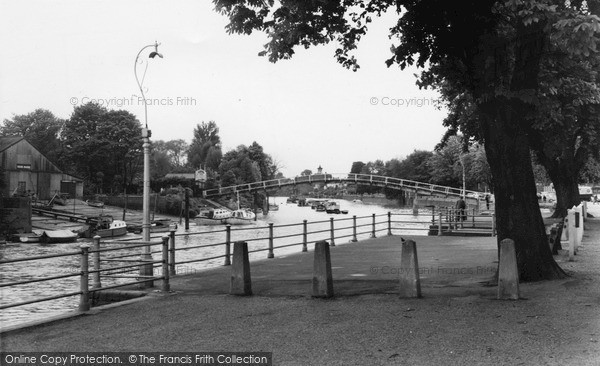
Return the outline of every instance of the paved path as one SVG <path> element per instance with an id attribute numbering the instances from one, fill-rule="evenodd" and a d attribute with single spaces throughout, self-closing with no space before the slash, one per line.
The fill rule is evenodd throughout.
<path id="1" fill-rule="evenodd" d="M 173 278 L 171 294 L 156 293 L 141 300 L 110 308 L 92 311 L 86 315 L 41 326 L 5 333 L 0 340 L 0 348 L 5 351 L 185 351 L 189 352 L 230 351 L 273 352 L 275 365 L 350 365 L 405 364 L 424 365 L 503 364 L 596 365 L 600 357 L 600 290 L 599 282 L 600 246 L 600 220 L 591 221 L 576 262 L 566 262 L 562 256 L 556 258 L 572 276 L 566 280 L 521 284 L 522 301 L 495 301 L 496 288 L 483 285 L 493 276 L 496 265 L 496 243 L 494 238 L 412 237 L 417 243 L 422 281 L 423 299 L 399 299 L 396 293 L 397 271 L 400 254 L 400 236 L 386 237 L 336 246 L 331 252 L 336 297 L 329 300 L 310 298 L 313 252 L 302 253 L 252 262 L 253 297 L 228 296 L 230 266 Z"/>

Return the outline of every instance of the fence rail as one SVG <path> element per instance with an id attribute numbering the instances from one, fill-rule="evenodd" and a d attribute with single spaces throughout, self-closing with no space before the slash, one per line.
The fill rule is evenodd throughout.
<path id="1" fill-rule="evenodd" d="M 81 245 L 79 250 L 58 254 L 0 260 L 0 265 L 29 261 L 41 261 L 58 257 L 79 257 L 80 268 L 73 273 L 4 283 L 0 283 L 0 288 L 6 289 L 38 282 L 55 281 L 72 277 L 79 277 L 80 287 L 78 291 L 68 291 L 50 296 L 25 300 L 15 303 L 0 305 L 0 310 L 67 297 L 79 296 L 79 311 L 87 311 L 90 307 L 90 301 L 94 293 L 105 290 L 141 284 L 151 287 L 155 281 L 162 281 L 162 291 L 170 291 L 169 277 L 177 274 L 177 265 L 211 261 L 222 259 L 225 266 L 231 265 L 231 243 L 238 241 L 257 243 L 249 253 L 267 252 L 267 258 L 274 258 L 276 251 L 292 247 L 300 247 L 302 252 L 308 252 L 308 243 L 326 239 L 333 247 L 342 239 L 347 239 L 351 242 L 356 242 L 360 236 L 374 238 L 380 235 L 393 235 L 394 231 L 405 230 L 429 232 L 436 229 L 438 235 L 469 225 L 463 220 L 458 220 L 462 213 L 452 209 L 432 211 L 431 222 L 403 220 L 401 216 L 415 216 L 410 214 L 391 213 L 365 216 L 353 216 L 336 220 L 332 217 L 326 220 L 279 225 L 270 224 L 260 227 L 233 227 L 227 224 L 223 229 L 194 233 L 189 232 L 177 234 L 174 229 L 167 235 L 150 242 L 130 241 L 101 241 L 100 237 L 93 238 L 92 242 Z M 205 236 L 209 234 L 220 236 L 222 240 L 194 245 L 188 246 L 176 246 L 178 237 L 185 240 L 195 236 Z M 184 251 L 209 249 L 221 247 L 222 253 L 210 253 L 206 251 L 201 255 L 185 258 Z M 491 236 L 494 231 L 493 217 L 482 215 L 475 215 L 474 211 L 470 216 L 474 227 L 481 218 L 491 219 Z M 119 280 L 119 283 L 106 283 L 108 279 Z M 139 252 L 150 253 L 149 259 Z M 148 273 L 147 266 L 152 266 L 152 271 Z M 153 260 L 151 255 L 156 255 L 159 259 Z M 290 229 L 299 229 L 290 233 Z M 152 272 L 152 276 L 144 275 Z"/>

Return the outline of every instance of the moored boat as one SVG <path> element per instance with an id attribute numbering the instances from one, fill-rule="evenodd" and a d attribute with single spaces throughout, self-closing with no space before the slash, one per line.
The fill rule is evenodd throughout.
<path id="1" fill-rule="evenodd" d="M 12 240 L 15 241 L 19 241 L 23 243 L 39 243 L 41 240 L 41 235 L 38 233 L 33 232 L 31 233 L 19 234 L 14 236 Z"/>
<path id="2" fill-rule="evenodd" d="M 98 222 L 96 226 L 93 231 L 93 236 L 97 235 L 101 237 L 112 237 L 121 236 L 127 234 L 127 225 L 125 221 L 119 220 L 115 220 L 109 215 L 102 215 L 98 217 Z"/>
<path id="3" fill-rule="evenodd" d="M 232 216 L 232 211 L 227 209 L 221 208 L 216 208 L 206 211 L 200 212 L 200 215 L 194 218 L 194 222 L 198 225 L 217 225 L 226 224 L 225 220 Z"/>
<path id="4" fill-rule="evenodd" d="M 231 217 L 225 219 L 225 224 L 236 225 L 241 225 L 250 224 L 255 220 L 256 216 L 251 210 L 247 209 L 238 209 L 233 212 Z"/>
<path id="5" fill-rule="evenodd" d="M 85 203 L 89 206 L 99 208 L 103 208 L 105 204 L 101 201 L 94 201 L 86 200 Z"/>
<path id="6" fill-rule="evenodd" d="M 74 242 L 78 238 L 78 234 L 70 230 L 63 229 L 65 230 L 44 230 L 41 236 L 41 241 L 47 243 L 63 243 Z"/>

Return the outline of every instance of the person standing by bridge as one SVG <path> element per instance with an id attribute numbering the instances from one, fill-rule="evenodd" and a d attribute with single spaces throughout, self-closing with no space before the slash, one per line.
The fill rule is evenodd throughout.
<path id="1" fill-rule="evenodd" d="M 464 221 L 467 219 L 466 212 L 466 203 L 464 199 L 465 198 L 461 196 L 458 200 L 456 204 L 456 212 L 458 221 Z"/>

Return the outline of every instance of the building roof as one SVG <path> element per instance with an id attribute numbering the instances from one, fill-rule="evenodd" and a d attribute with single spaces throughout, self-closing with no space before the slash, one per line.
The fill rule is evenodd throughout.
<path id="1" fill-rule="evenodd" d="M 13 145 L 24 139 L 24 137 L 20 136 L 0 136 L 0 152 L 1 152 L 7 149 Z"/>

